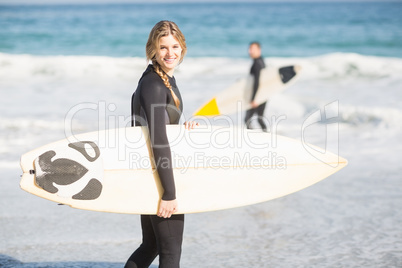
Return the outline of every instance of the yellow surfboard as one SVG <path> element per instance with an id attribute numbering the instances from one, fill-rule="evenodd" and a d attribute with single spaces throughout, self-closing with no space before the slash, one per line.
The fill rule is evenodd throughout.
<path id="1" fill-rule="evenodd" d="M 205 116 L 213 116 L 227 114 L 227 115 L 236 113 L 240 106 L 243 111 L 247 110 L 251 108 L 250 104 L 252 93 L 252 88 L 254 80 L 253 76 L 250 75 L 246 78 L 241 79 L 221 92 L 220 92 L 194 112 L 194 115 Z M 301 66 L 297 65 L 292 66 L 287 66 L 279 68 L 266 68 L 261 71 L 260 78 L 260 86 L 254 99 L 259 105 L 266 101 L 272 96 L 281 92 L 296 81 L 300 74 L 301 70 Z"/>

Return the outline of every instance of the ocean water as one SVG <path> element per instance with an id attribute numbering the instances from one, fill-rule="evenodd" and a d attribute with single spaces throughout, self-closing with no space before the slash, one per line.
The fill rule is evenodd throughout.
<path id="1" fill-rule="evenodd" d="M 222 4 L 216 3 L 137 4 L 107 5 L 0 6 L 0 52 L 18 54 L 24 53 L 42 55 L 104 55 L 118 57 L 144 57 L 144 47 L 150 30 L 156 22 L 163 19 L 174 20 L 185 34 L 188 45 L 190 57 L 247 57 L 247 46 L 251 41 L 258 40 L 263 44 L 265 56 L 291 57 L 296 56 L 313 56 L 335 52 L 352 52 L 368 55 L 402 57 L 401 2 L 378 1 L 373 3 L 362 2 L 342 3 L 229 3 Z"/>
<path id="2" fill-rule="evenodd" d="M 319 183 L 297 193 L 257 205 L 221 211 L 187 215 L 181 267 L 402 267 L 402 165 L 400 161 L 402 150 L 402 35 L 401 2 L 360 3 L 333 3 L 201 4 L 165 4 L 46 6 L 0 6 L 0 169 L 3 174 L 0 179 L 0 267 L 103 267 L 120 267 L 141 241 L 139 216 L 82 211 L 62 206 L 26 193 L 19 188 L 20 174 L 19 157 L 29 150 L 65 137 L 68 130 L 80 133 L 107 127 L 125 127 L 129 120 L 131 95 L 146 64 L 143 51 L 147 36 L 154 23 L 162 19 L 176 20 L 186 36 L 189 50 L 188 55 L 174 74 L 184 100 L 184 120 L 190 120 L 194 111 L 212 96 L 248 73 L 251 63 L 247 56 L 247 46 L 252 39 L 261 41 L 268 68 L 294 64 L 302 65 L 303 71 L 299 80 L 285 91 L 270 100 L 265 116 L 272 129 L 282 135 L 306 141 L 338 153 L 350 161 L 347 167 Z M 233 124 L 240 125 L 244 112 L 231 117 Z M 336 120 L 326 120 L 328 108 L 336 111 Z M 306 122 L 319 113 L 322 119 L 306 127 Z M 210 123 L 219 124 L 219 120 L 210 119 Z M 157 259 L 151 267 L 158 267 Z"/>

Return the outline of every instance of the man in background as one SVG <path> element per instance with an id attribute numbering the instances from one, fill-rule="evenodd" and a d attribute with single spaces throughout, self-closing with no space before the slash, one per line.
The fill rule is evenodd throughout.
<path id="1" fill-rule="evenodd" d="M 267 133 L 267 127 L 264 121 L 264 117 L 263 117 L 265 109 L 267 102 L 265 102 L 259 105 L 254 101 L 254 99 L 259 88 L 260 71 L 265 68 L 265 64 L 261 54 L 261 46 L 259 42 L 252 42 L 249 46 L 249 56 L 253 59 L 253 63 L 249 73 L 254 77 L 254 80 L 252 90 L 252 94 L 250 102 L 252 108 L 246 111 L 245 122 L 247 128 L 250 128 L 251 119 L 254 114 L 257 114 L 258 117 L 257 120 L 263 131 Z"/>

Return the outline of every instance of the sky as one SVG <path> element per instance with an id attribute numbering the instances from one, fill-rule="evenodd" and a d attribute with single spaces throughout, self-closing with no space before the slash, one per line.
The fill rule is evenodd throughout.
<path id="1" fill-rule="evenodd" d="M 185 3 L 194 2 L 249 2 L 285 2 L 282 0 L 237 0 L 0 0 L 0 4 L 84 4 L 89 3 L 93 4 L 98 3 L 98 4 L 109 3 L 152 3 L 152 2 L 156 3 L 160 2 L 162 3 L 177 2 L 187 2 Z M 289 2 L 350 2 L 361 2 L 368 1 L 373 2 L 377 1 L 381 2 L 381 0 L 286 0 Z M 402 0 L 395 0 L 392 2 L 402 2 Z"/>

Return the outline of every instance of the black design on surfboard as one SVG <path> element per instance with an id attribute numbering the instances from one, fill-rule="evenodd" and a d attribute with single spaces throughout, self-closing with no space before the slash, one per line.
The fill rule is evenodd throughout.
<path id="1" fill-rule="evenodd" d="M 77 142 L 68 144 L 68 146 L 76 150 L 82 154 L 88 161 L 92 162 L 96 160 L 100 155 L 100 151 L 98 147 L 94 142 L 88 141 L 84 141 L 80 142 Z M 86 144 L 90 146 L 94 149 L 95 155 L 96 156 L 92 157 L 90 156 L 85 148 L 85 146 Z"/>
<path id="2" fill-rule="evenodd" d="M 294 66 L 287 66 L 279 68 L 279 74 L 283 83 L 285 84 L 291 80 L 296 74 L 295 69 L 294 71 Z"/>
<path id="3" fill-rule="evenodd" d="M 73 199 L 82 200 L 92 200 L 98 198 L 102 190 L 102 186 L 101 182 L 96 179 L 92 178 L 94 179 L 91 179 L 82 191 L 72 197 Z"/>
<path id="4" fill-rule="evenodd" d="M 51 150 L 40 155 L 35 162 L 39 166 L 35 166 L 36 170 L 36 176 L 35 178 L 36 184 L 44 190 L 50 193 L 56 193 L 60 190 L 54 184 L 64 186 L 73 184 L 84 177 L 88 173 L 88 169 L 83 165 L 71 159 L 65 158 L 59 158 L 53 159 L 57 154 L 55 151 Z M 100 151 L 98 147 L 94 142 L 88 141 L 82 141 L 68 144 L 69 147 L 77 151 L 82 155 L 90 162 L 96 161 L 100 155 Z M 79 192 L 74 194 L 71 198 L 81 200 L 92 200 L 98 198 L 102 191 L 102 183 L 96 178 L 91 178 L 84 188 Z M 91 154 L 88 153 L 86 145 L 89 145 L 94 151 L 90 150 Z"/>

